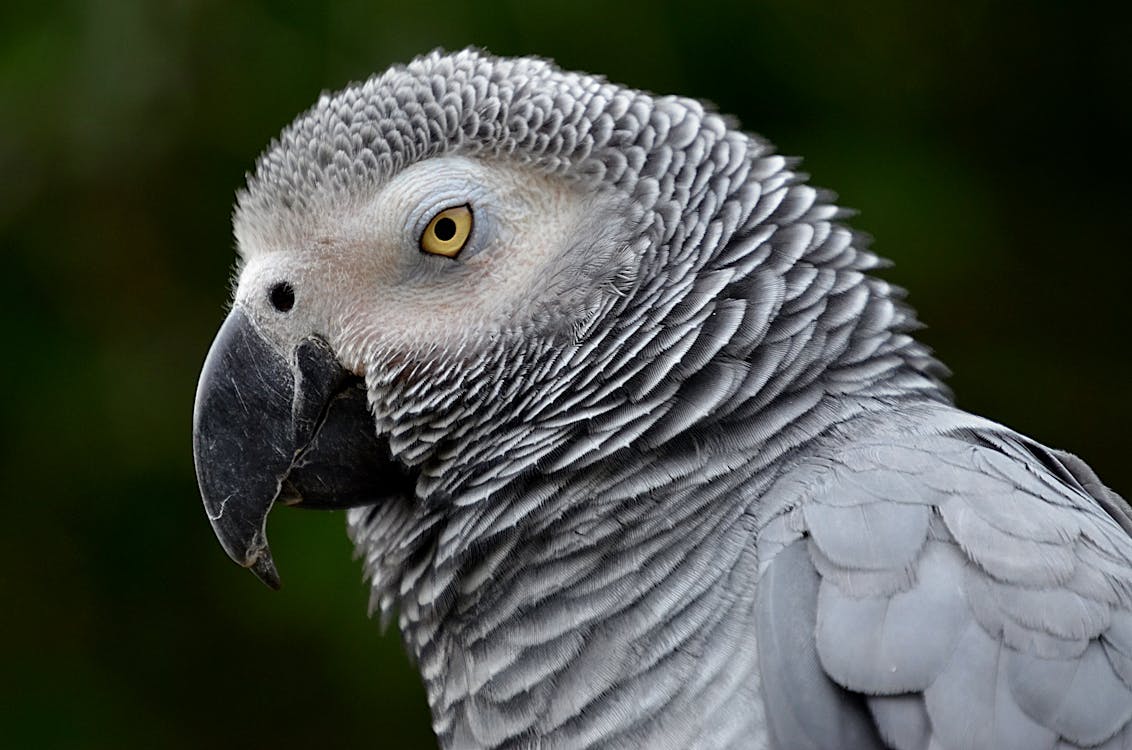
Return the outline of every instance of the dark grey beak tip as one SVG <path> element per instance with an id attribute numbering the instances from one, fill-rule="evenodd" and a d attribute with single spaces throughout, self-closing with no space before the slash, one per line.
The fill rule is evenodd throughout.
<path id="1" fill-rule="evenodd" d="M 263 583 L 273 590 L 279 590 L 281 587 L 281 580 L 270 553 L 265 548 L 255 559 L 249 567 L 255 576 Z"/>

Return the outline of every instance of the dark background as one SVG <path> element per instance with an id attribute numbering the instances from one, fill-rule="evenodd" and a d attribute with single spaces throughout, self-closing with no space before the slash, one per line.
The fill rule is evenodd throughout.
<path id="1" fill-rule="evenodd" d="M 499 54 L 538 53 L 637 87 L 706 98 L 804 161 L 816 184 L 837 189 L 881 253 L 897 261 L 885 277 L 906 287 L 929 329 L 922 334 L 952 368 L 960 405 L 1085 456 L 1114 489 L 1132 495 L 1129 306 L 1129 19 L 1104 16 L 1101 5 L 1072 2 L 998 3 L 804 2 L 506 2 L 477 8 L 453 3 L 282 3 L 205 0 L 105 2 L 3 3 L 0 19 L 0 299 L 3 313 L 0 452 L 0 607 L 0 735 L 10 747 L 62 748 L 429 747 L 431 739 L 423 693 L 393 630 L 384 635 L 365 615 L 367 595 L 337 514 L 275 513 L 270 532 L 286 588 L 273 594 L 228 561 L 211 534 L 197 495 L 189 451 L 191 410 L 197 370 L 223 313 L 234 254 L 229 222 L 233 194 L 267 140 L 319 94 L 439 46 L 482 45 Z"/>

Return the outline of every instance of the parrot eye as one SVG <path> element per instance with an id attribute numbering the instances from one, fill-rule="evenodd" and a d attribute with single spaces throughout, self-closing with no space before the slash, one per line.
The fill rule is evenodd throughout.
<path id="1" fill-rule="evenodd" d="M 279 282 L 272 286 L 269 292 L 269 296 L 271 304 L 277 311 L 285 313 L 292 309 L 295 301 L 295 296 L 293 287 L 288 282 Z"/>
<path id="2" fill-rule="evenodd" d="M 450 258 L 455 258 L 466 244 L 473 226 L 473 215 L 469 205 L 446 208 L 435 215 L 425 229 L 420 239 L 420 247 L 423 252 Z"/>

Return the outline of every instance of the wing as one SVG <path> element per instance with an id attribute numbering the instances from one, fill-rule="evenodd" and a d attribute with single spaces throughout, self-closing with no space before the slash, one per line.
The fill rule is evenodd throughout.
<path id="1" fill-rule="evenodd" d="M 1132 526 L 1126 504 L 1106 489 L 1081 461 L 999 428 L 978 427 L 925 436 L 878 435 L 851 443 L 826 459 L 811 459 L 779 481 L 765 498 L 757 608 L 760 670 L 772 737 L 782 748 L 890 747 L 905 750 L 1132 748 Z M 867 738 L 871 727 L 883 741 Z"/>

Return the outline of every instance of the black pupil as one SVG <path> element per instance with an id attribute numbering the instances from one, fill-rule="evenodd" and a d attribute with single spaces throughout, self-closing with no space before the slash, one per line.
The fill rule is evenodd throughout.
<path id="1" fill-rule="evenodd" d="M 434 235 L 441 241 L 449 241 L 455 236 L 457 227 L 455 221 L 447 216 L 438 220 L 434 228 Z"/>
<path id="2" fill-rule="evenodd" d="M 295 300 L 293 287 L 288 282 L 281 282 L 274 285 L 270 291 L 270 300 L 275 309 L 281 312 L 286 312 L 293 308 Z"/>

